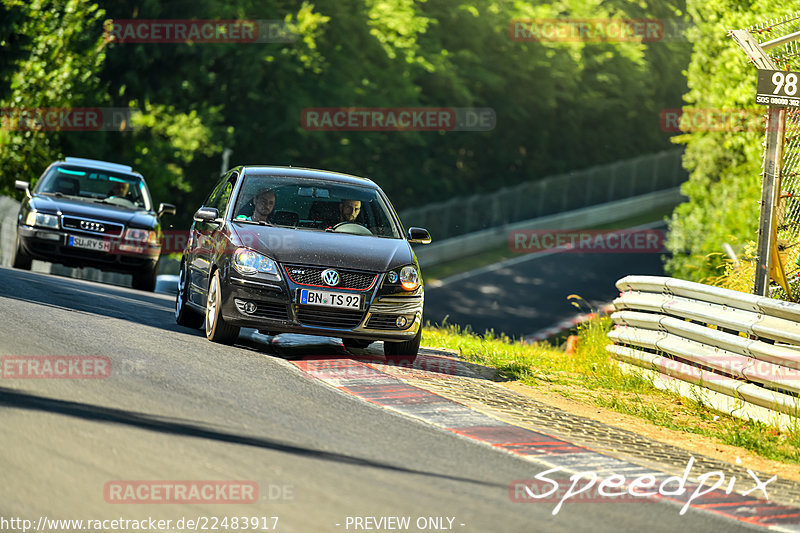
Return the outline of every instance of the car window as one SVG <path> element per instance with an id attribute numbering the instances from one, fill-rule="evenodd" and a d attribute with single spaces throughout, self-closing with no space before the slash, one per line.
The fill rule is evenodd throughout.
<path id="1" fill-rule="evenodd" d="M 227 182 L 227 175 L 225 175 L 217 182 L 203 203 L 203 207 L 213 207 L 214 201 L 218 197 L 221 190 Z"/>
<path id="2" fill-rule="evenodd" d="M 151 201 L 143 180 L 137 176 L 86 167 L 67 165 L 51 167 L 38 183 L 36 189 L 36 193 L 59 195 L 91 199 L 99 202 L 117 205 L 122 207 L 151 209 Z"/>
<path id="3" fill-rule="evenodd" d="M 235 221 L 248 222 L 253 219 L 256 196 L 267 191 L 275 193 L 275 205 L 267 220 L 270 224 L 308 230 L 327 230 L 383 237 L 400 238 L 401 232 L 391 214 L 390 207 L 376 188 L 321 180 L 276 176 L 246 176 L 240 189 L 232 217 Z"/>

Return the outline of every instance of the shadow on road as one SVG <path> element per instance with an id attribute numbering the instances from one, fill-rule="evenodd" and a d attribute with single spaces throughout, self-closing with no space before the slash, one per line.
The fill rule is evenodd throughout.
<path id="1" fill-rule="evenodd" d="M 338 453 L 312 449 L 281 442 L 266 438 L 228 433 L 213 429 L 188 421 L 136 412 L 44 397 L 7 388 L 0 386 L 0 406 L 64 415 L 89 421 L 113 423 L 166 434 L 207 439 L 270 450 L 308 458 L 400 472 L 507 489 L 507 485 L 450 475 L 428 472 Z"/>

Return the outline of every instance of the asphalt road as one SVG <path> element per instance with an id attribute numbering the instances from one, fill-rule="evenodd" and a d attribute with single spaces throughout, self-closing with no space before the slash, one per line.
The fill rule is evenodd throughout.
<path id="1" fill-rule="evenodd" d="M 592 503 L 571 506 L 553 517 L 552 506 L 511 503 L 507 489 L 512 480 L 529 479 L 543 470 L 541 466 L 355 398 L 309 377 L 289 362 L 288 357 L 342 353 L 335 341 L 296 346 L 291 354 L 279 353 L 273 338 L 243 334 L 233 347 L 212 344 L 200 333 L 174 324 L 171 297 L 61 277 L 0 268 L 0 356 L 90 355 L 110 358 L 112 371 L 105 379 L 13 379 L 5 376 L 0 381 L 0 451 L 0 518 L 48 519 L 140 519 L 151 517 L 175 521 L 183 517 L 279 517 L 277 531 L 292 532 L 356 531 L 346 517 L 453 517 L 452 530 L 467 532 L 575 531 L 736 531 L 750 526 L 693 510 L 680 517 L 676 505 L 662 502 Z M 258 502 L 225 504 L 107 503 L 104 489 L 110 484 L 134 480 L 247 480 L 260 486 Z M 21 531 L 6 525 L 2 531 Z"/>
<path id="2" fill-rule="evenodd" d="M 447 323 L 470 327 L 479 334 L 492 329 L 497 333 L 503 332 L 516 338 L 529 336 L 579 314 L 594 311 L 611 302 L 619 293 L 615 286 L 616 281 L 627 275 L 664 275 L 662 253 L 582 253 L 569 251 L 526 254 L 480 269 L 456 275 L 425 286 L 425 320 L 435 324 Z M 583 300 L 577 308 L 567 296 L 577 294 Z"/>

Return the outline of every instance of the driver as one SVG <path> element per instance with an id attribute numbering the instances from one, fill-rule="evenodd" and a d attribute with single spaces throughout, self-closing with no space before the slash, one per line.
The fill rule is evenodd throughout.
<path id="1" fill-rule="evenodd" d="M 271 189 L 264 189 L 258 193 L 254 199 L 254 204 L 255 206 L 253 216 L 248 218 L 250 220 L 264 222 L 269 222 L 269 218 L 275 207 L 276 197 L 275 191 Z"/>
<path id="2" fill-rule="evenodd" d="M 113 185 L 107 196 L 110 197 L 115 196 L 117 197 L 128 198 L 129 188 L 130 190 L 130 185 L 128 182 L 118 181 L 113 183 Z"/>
<path id="3" fill-rule="evenodd" d="M 349 200 L 345 199 L 340 202 L 339 207 L 339 219 L 338 223 L 349 222 L 354 222 L 361 210 L 361 201 L 357 200 Z"/>

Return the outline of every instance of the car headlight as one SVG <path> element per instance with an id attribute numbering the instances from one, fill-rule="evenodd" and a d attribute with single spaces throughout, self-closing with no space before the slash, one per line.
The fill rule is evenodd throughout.
<path id="1" fill-rule="evenodd" d="M 244 248 L 239 248 L 234 252 L 233 261 L 233 267 L 240 273 L 246 275 L 253 275 L 257 273 L 266 274 L 268 278 L 275 280 L 281 279 L 278 267 L 275 261 L 263 255 L 251 250 Z"/>
<path id="2" fill-rule="evenodd" d="M 159 246 L 158 235 L 156 231 L 130 228 L 125 231 L 124 240 L 127 241 L 142 244 L 149 244 L 153 246 Z"/>
<path id="3" fill-rule="evenodd" d="M 58 216 L 39 212 L 35 210 L 31 210 L 26 214 L 25 224 L 29 226 L 36 226 L 56 229 L 59 227 Z"/>
<path id="4" fill-rule="evenodd" d="M 415 266 L 404 266 L 400 271 L 400 275 L 399 277 L 402 288 L 407 291 L 412 291 L 418 288 L 420 284 L 419 281 L 419 274 Z"/>

